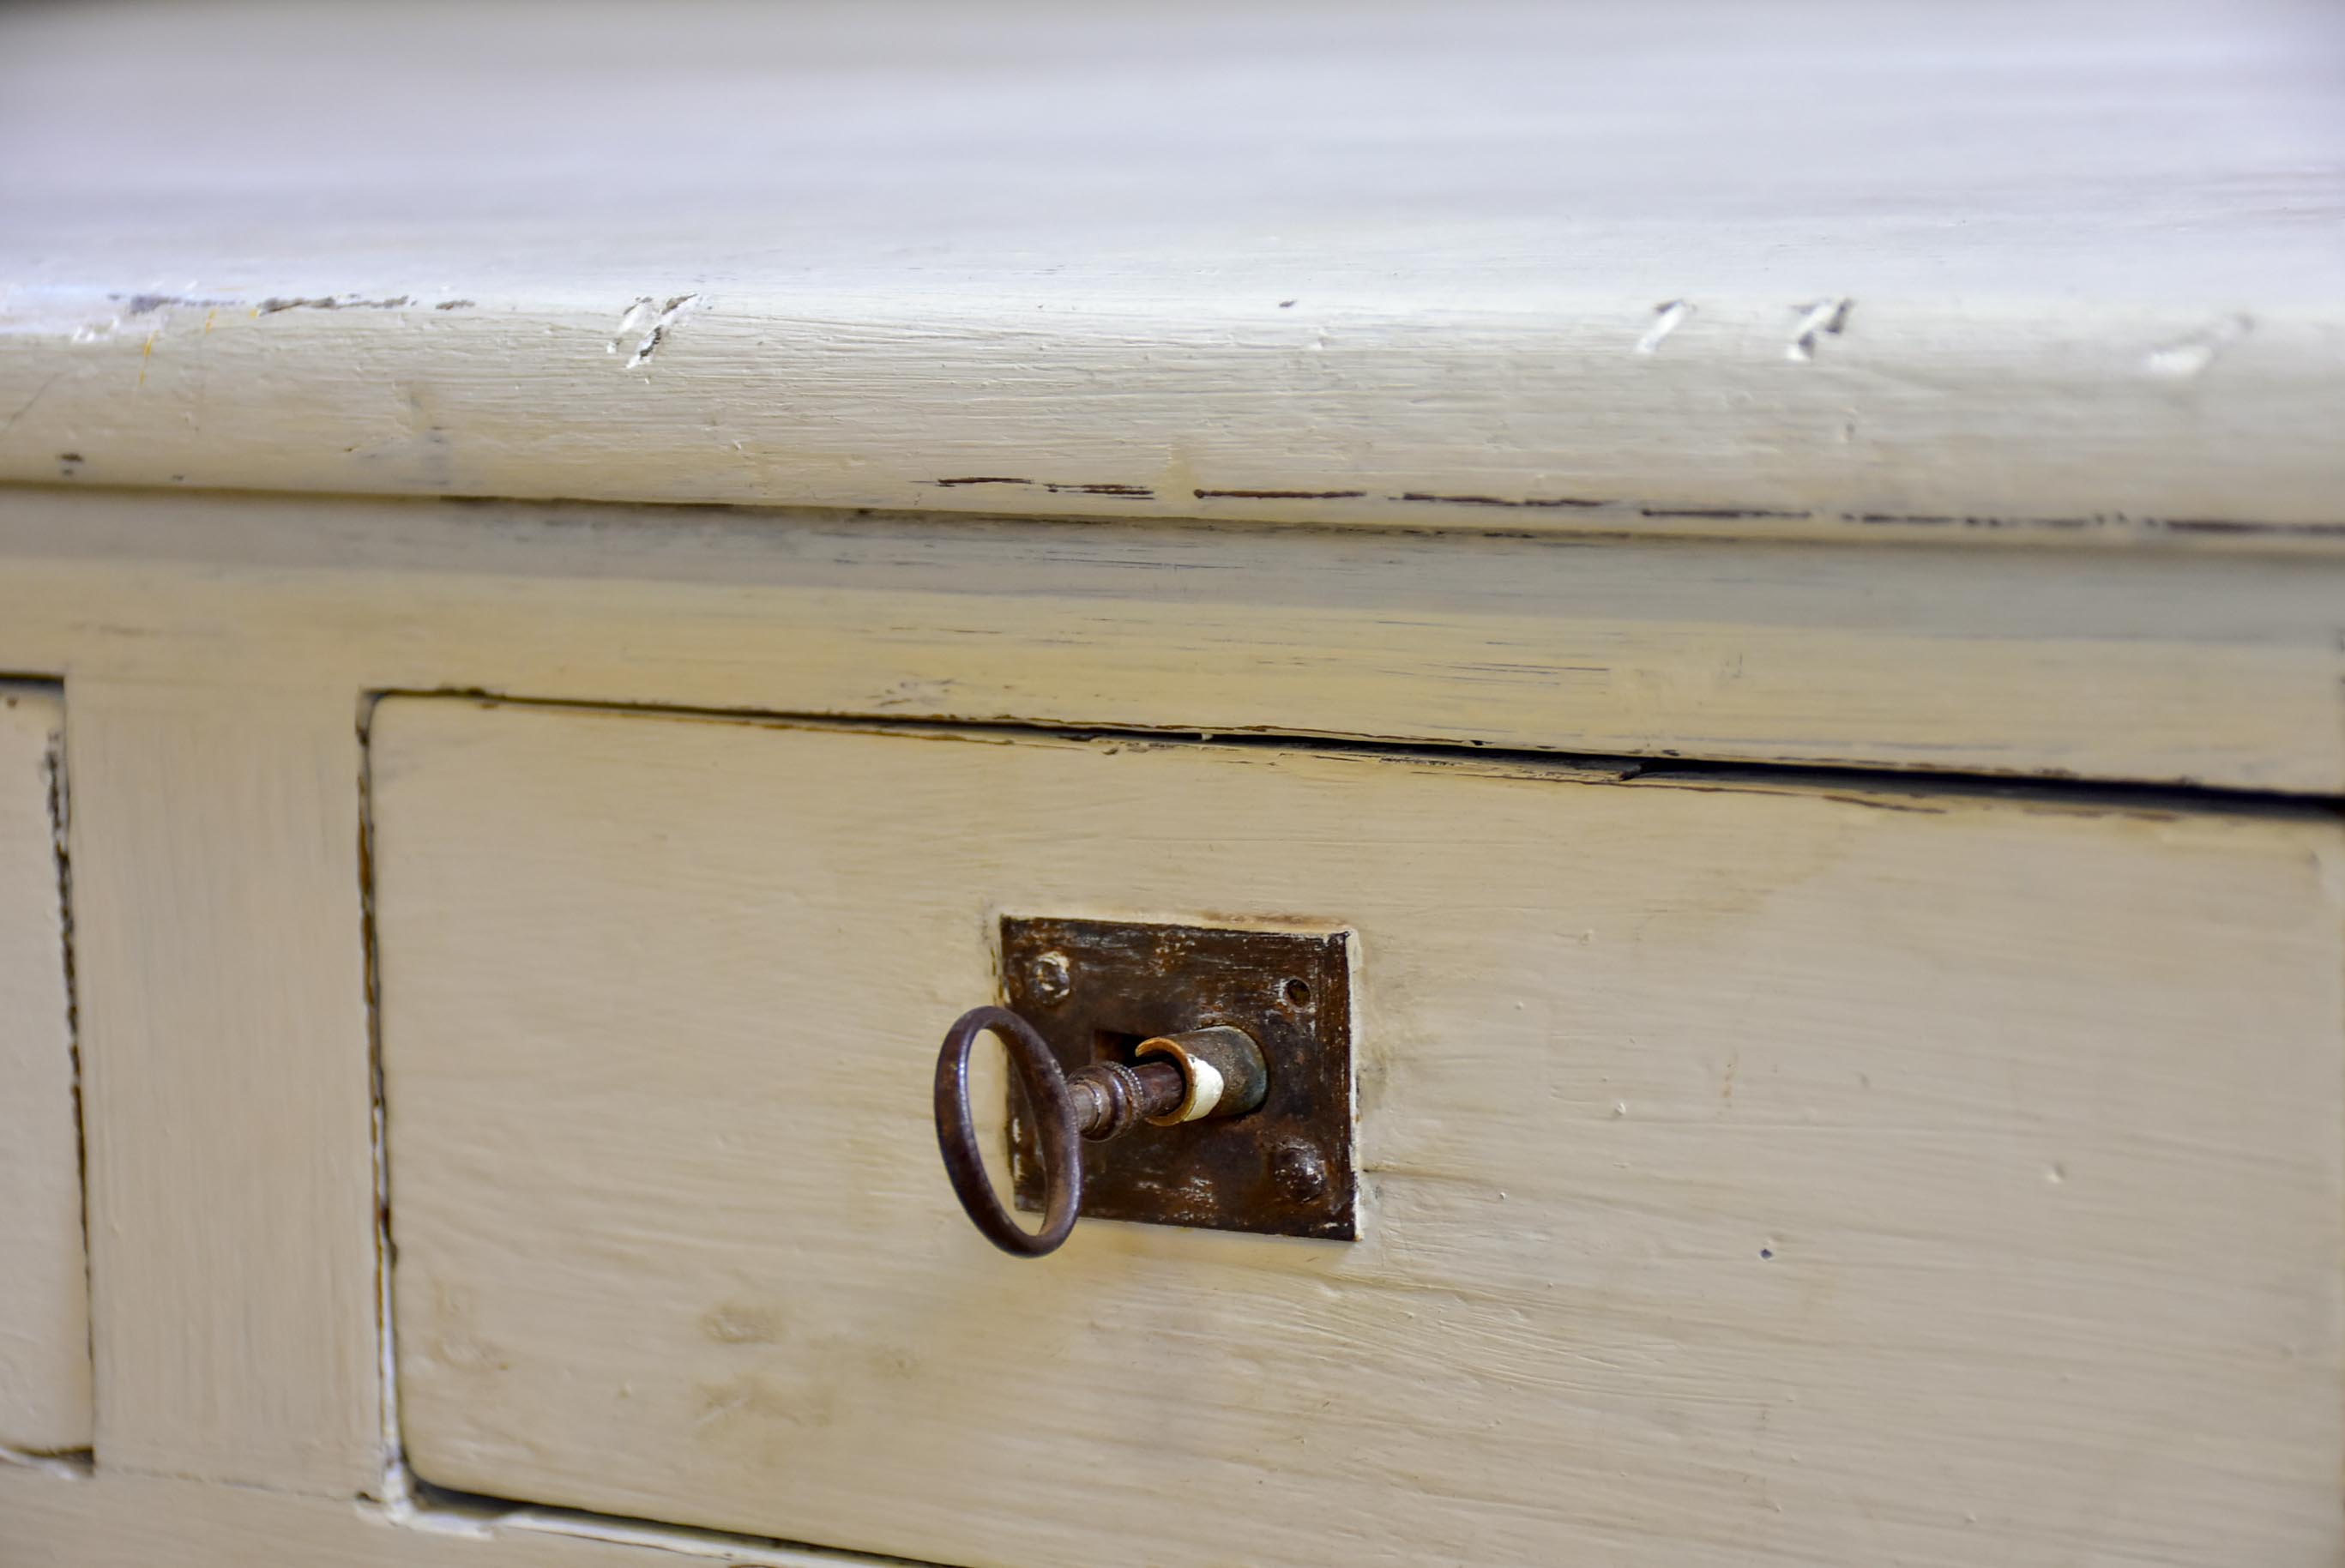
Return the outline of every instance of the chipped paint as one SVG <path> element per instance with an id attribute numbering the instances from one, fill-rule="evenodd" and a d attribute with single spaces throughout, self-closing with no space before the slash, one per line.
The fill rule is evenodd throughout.
<path id="1" fill-rule="evenodd" d="M 646 364 L 657 352 L 685 312 L 702 300 L 698 293 L 688 293 L 671 297 L 656 306 L 653 296 L 641 296 L 635 299 L 623 314 L 616 333 L 606 345 L 606 354 L 616 356 L 634 339 L 624 368 L 634 370 Z"/>
<path id="2" fill-rule="evenodd" d="M 2227 351 L 2251 333 L 2254 324 L 2252 318 L 2242 314 L 2227 317 L 2179 340 L 2152 351 L 2144 358 L 2143 368 L 2150 376 L 2167 380 L 2188 382 L 2206 372 Z"/>
<path id="3" fill-rule="evenodd" d="M 1785 357 L 1797 363 L 1812 361 L 1820 336 L 1839 336 L 1844 331 L 1853 308 L 1853 300 L 1845 297 L 1819 300 L 1800 308 L 1802 314 L 1785 351 Z"/>
<path id="4" fill-rule="evenodd" d="M 1681 326 L 1694 312 L 1694 307 L 1681 300 L 1671 300 L 1655 307 L 1654 320 L 1636 341 L 1633 351 L 1643 356 L 1658 352 L 1663 341 Z"/>

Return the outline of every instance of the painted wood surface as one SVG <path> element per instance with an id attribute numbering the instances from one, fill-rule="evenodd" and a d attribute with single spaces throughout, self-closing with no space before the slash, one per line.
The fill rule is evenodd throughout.
<path id="1" fill-rule="evenodd" d="M 350 1494 L 381 1477 L 366 983 L 359 883 L 359 756 L 350 699 L 304 688 L 295 682 L 119 681 L 71 670 L 75 933 L 87 1138 L 99 1464 L 203 1479 Z"/>
<path id="2" fill-rule="evenodd" d="M 87 1449 L 91 1440 L 90 1346 L 76 1087 L 63 897 L 64 708 L 56 687 L 0 681 L 0 1447 L 37 1453 Z"/>
<path id="3" fill-rule="evenodd" d="M 370 751 L 401 1427 L 419 1473 L 462 1488 L 969 1564 L 1647 1562 L 2333 1563 L 2344 1447 L 2339 823 L 2329 811 L 1735 779 L 1627 779 L 1525 763 L 808 728 L 438 700 L 381 704 Z M 1091 1223 L 1046 1263 L 1002 1259 L 960 1217 L 936 1167 L 925 1093 L 936 1034 L 991 987 L 989 930 L 1001 910 L 1345 923 L 1359 932 L 1365 1238 L 1348 1247 Z"/>
<path id="4" fill-rule="evenodd" d="M 1453 739 L 1520 748 L 1619 733 L 1624 748 L 2238 782 L 2333 794 L 2339 789 L 2335 585 L 2318 565 L 2106 551 L 2010 552 L 1345 536 L 1314 532 L 778 514 L 10 489 L 0 492 L 0 669 L 68 675 L 79 718 L 111 708 L 101 745 L 76 726 L 84 857 L 113 858 L 102 918 L 119 928 L 85 982 L 117 994 L 110 1154 L 93 1149 L 103 1399 L 97 1481 L 0 1464 L 0 1562 L 245 1563 L 280 1551 L 324 1563 L 669 1563 L 685 1548 L 724 1561 L 809 1561 L 659 1527 L 597 1525 L 527 1508 L 502 1520 L 353 1502 L 391 1491 L 376 1408 L 364 1022 L 362 979 L 285 980 L 355 962 L 360 925 L 353 725 L 366 690 L 442 686 L 691 706 Z M 1568 680 L 1572 664 L 1607 668 L 1607 687 Z M 262 1185 L 296 1168 L 307 1196 Z M 633 1546 L 548 1532 L 630 1533 Z"/>
<path id="5" fill-rule="evenodd" d="M 0 668 L 96 668 L 138 682 L 305 683 L 330 706 L 371 690 L 459 688 L 537 697 L 726 709 L 1346 738 L 1603 754 L 2084 777 L 2332 794 L 2345 789 L 2345 570 L 2328 563 L 2127 553 L 1348 535 L 1262 526 L 1123 525 L 619 508 L 0 490 Z"/>
<path id="6" fill-rule="evenodd" d="M 1790 6 L 1286 5 L 663 8 L 404 6 L 395 25 L 371 9 L 19 7 L 1 18 L 0 478 L 59 483 L 797 504 L 1607 532 L 2345 545 L 2345 252 L 2334 195 L 2345 183 L 2345 126 L 2332 111 L 2345 32 L 2335 6 L 2252 0 L 1960 8 L 1804 3 Z"/>

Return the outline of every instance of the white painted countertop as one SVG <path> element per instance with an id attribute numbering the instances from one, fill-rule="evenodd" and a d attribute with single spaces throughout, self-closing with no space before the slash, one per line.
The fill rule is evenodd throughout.
<path id="1" fill-rule="evenodd" d="M 957 7 L 56 7 L 0 13 L 0 478 L 14 482 L 1269 519 L 1335 524 L 2223 545 L 2345 540 L 2345 9 L 2284 4 L 1872 5 L 1787 5 Z"/>

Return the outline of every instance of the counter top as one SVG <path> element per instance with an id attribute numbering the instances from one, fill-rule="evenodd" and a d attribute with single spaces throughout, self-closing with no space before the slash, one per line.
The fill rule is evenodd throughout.
<path id="1" fill-rule="evenodd" d="M 0 25 L 0 480 L 25 483 L 1251 519 L 1412 527 L 2345 547 L 2345 12 L 2279 4 L 1990 5 L 1930 12 L 1803 2 L 1788 7 L 1183 6 L 1143 15 L 1028 4 L 981 18 L 947 7 L 26 8 Z"/>

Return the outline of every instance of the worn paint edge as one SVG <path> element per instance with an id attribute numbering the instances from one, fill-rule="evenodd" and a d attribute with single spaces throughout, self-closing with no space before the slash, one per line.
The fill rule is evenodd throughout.
<path id="1" fill-rule="evenodd" d="M 65 997 L 68 1101 L 73 1125 L 83 1281 L 84 1356 L 91 1388 L 92 1434 L 89 1445 L 33 1451 L 0 1444 L 0 1463 L 30 1465 L 51 1473 L 86 1478 L 94 1472 L 96 1357 L 91 1231 L 89 1168 L 71 889 L 70 804 L 66 743 L 66 714 L 64 682 L 54 675 L 0 674 L 0 688 L 28 689 L 56 703 L 59 718 L 45 741 L 42 767 L 57 903 L 62 989 Z"/>
<path id="2" fill-rule="evenodd" d="M 2345 401 L 2334 360 L 2345 313 L 2317 306 L 2229 315 L 2190 301 L 2096 307 L 2024 297 L 1982 307 L 1932 299 L 1670 300 L 1592 297 L 1455 314 L 1391 301 L 1354 320 L 1340 352 L 1384 377 L 1347 394 L 1339 411 L 1348 426 L 1408 431 L 1424 416 L 1395 365 L 1464 374 L 1494 425 L 1532 433 L 1487 452 L 1456 431 L 1425 430 L 1416 460 L 1368 463 L 1334 445 L 1233 442 L 1227 407 L 1161 394 L 1143 430 L 1089 409 L 1089 383 L 1051 379 L 1023 322 L 1012 337 L 981 298 L 900 311 L 862 298 L 719 300 L 694 291 L 638 294 L 616 318 L 582 298 L 372 294 L 182 298 L 78 286 L 26 290 L 0 311 L 0 478 L 21 483 L 708 504 L 1011 511 L 1023 515 L 1207 516 L 1361 527 L 1445 523 L 1494 508 L 1547 533 L 1596 529 L 1734 538 L 1914 535 L 2345 550 L 2344 460 L 2317 438 Z M 1223 301 L 1179 317 L 1112 299 L 1051 327 L 1071 351 L 1097 349 L 1097 326 L 1114 325 L 1130 347 L 1102 369 L 1145 382 L 1153 355 L 1223 354 L 1227 398 L 1241 405 L 1328 357 L 1304 321 L 1269 328 Z M 1852 453 L 1878 418 L 1892 455 L 1959 438 L 1943 407 L 1897 390 L 1918 379 L 1997 410 L 2097 408 L 2106 477 L 2087 482 L 2063 453 L 2023 440 L 2002 471 L 1885 469 Z M 1685 417 L 1670 387 L 1700 372 L 1758 376 L 1756 353 L 1797 401 L 1804 433 L 1783 453 L 1783 410 L 1713 412 L 1671 438 L 1679 450 L 1776 453 L 1771 460 L 1681 474 L 1675 493 L 1649 490 L 1656 464 L 1582 435 L 1568 409 L 1621 405 L 1640 432 Z M 875 386 L 950 409 L 970 375 L 1030 382 L 1032 404 L 1008 424 L 909 430 L 844 477 L 807 443 L 829 407 L 859 406 Z M 881 346 L 844 352 L 811 344 L 822 373 L 792 382 L 814 403 L 738 403 L 740 373 L 771 336 L 849 322 Z M 343 372 L 353 351 L 412 357 L 403 377 L 429 425 L 386 443 L 380 409 Z M 506 411 L 475 387 L 469 358 L 487 355 L 566 411 L 477 442 L 466 433 Z M 336 392 L 309 403 L 297 446 L 272 420 L 201 428 L 202 403 L 265 398 L 289 376 Z M 967 348 L 950 366 L 909 373 L 887 347 L 943 341 Z M 633 341 L 617 385 L 581 372 L 569 341 L 612 357 Z M 661 418 L 643 418 L 655 351 Z M 659 347 L 686 312 L 696 324 L 674 348 Z M 1323 411 L 1286 433 L 1325 429 Z"/>
<path id="3" fill-rule="evenodd" d="M 94 1454 L 90 1450 L 76 1450 L 50 1452 L 23 1450 L 0 1444 L 0 1466 L 25 1469 L 60 1480 L 86 1481 L 96 1479 Z"/>
<path id="4" fill-rule="evenodd" d="M 85 1349 L 91 1388 L 91 1445 L 54 1457 L 94 1464 L 97 1370 L 96 1297 L 91 1227 L 88 1143 L 82 1053 L 70 838 L 71 803 L 66 731 L 70 719 L 62 682 L 55 684 L 59 713 L 57 727 L 50 736 L 45 760 L 59 925 L 60 958 L 66 1008 L 69 1100 L 74 1133 L 84 1288 Z"/>

